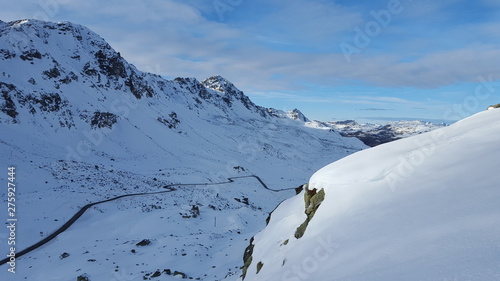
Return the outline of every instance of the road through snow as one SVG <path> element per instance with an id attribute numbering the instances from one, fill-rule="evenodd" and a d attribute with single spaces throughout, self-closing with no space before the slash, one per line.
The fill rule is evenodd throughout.
<path id="1" fill-rule="evenodd" d="M 213 185 L 220 185 L 232 183 L 235 179 L 248 178 L 254 178 L 266 189 L 275 192 L 277 192 L 295 189 L 297 188 L 291 188 L 281 189 L 275 190 L 268 187 L 261 178 L 255 175 L 250 175 L 248 176 L 230 177 L 227 181 L 223 182 L 213 183 L 206 183 L 184 184 L 173 184 L 167 185 L 163 187 L 169 190 L 162 191 L 145 193 L 127 194 L 96 202 L 90 203 L 84 206 L 76 213 L 64 224 L 58 229 L 40 241 L 34 244 L 19 252 L 17 252 L 15 258 L 17 259 L 22 256 L 44 245 L 49 242 L 68 229 L 72 225 L 90 208 L 96 205 L 113 201 L 121 198 L 139 196 L 161 194 L 175 191 L 176 189 L 173 187 L 186 186 L 198 186 L 202 185 L 206 186 Z M 0 261 L 0 266 L 9 262 L 10 258 L 9 257 Z"/>

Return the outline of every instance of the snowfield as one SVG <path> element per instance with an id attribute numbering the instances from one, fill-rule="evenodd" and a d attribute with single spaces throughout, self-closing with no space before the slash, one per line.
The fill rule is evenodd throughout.
<path id="1" fill-rule="evenodd" d="M 489 110 L 475 115 L 442 129 L 364 150 L 337 161 L 321 169 L 312 176 L 309 183 L 309 189 L 325 190 L 326 195 L 307 228 L 303 237 L 299 239 L 294 238 L 295 229 L 305 220 L 303 193 L 282 203 L 272 215 L 269 225 L 255 237 L 252 261 L 245 280 L 326 280 L 387 281 L 392 280 L 421 281 L 500 280 L 500 187 L 497 176 L 500 168 L 500 110 Z"/>

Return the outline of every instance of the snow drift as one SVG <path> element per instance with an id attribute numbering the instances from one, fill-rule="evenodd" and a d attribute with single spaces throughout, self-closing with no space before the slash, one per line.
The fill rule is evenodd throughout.
<path id="1" fill-rule="evenodd" d="M 326 195 L 301 239 L 294 238 L 295 229 L 305 220 L 303 193 L 284 202 L 272 214 L 269 225 L 254 238 L 253 257 L 245 280 L 357 280 L 403 280 L 407 281 L 466 280 L 500 280 L 500 188 L 497 177 L 500 165 L 500 110 L 489 110 L 470 117 L 447 127 L 359 152 L 328 165 L 314 174 L 309 183 L 309 190 L 324 190 Z"/>

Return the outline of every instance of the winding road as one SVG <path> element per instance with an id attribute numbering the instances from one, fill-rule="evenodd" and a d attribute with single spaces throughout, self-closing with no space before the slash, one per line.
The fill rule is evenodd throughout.
<path id="1" fill-rule="evenodd" d="M 261 178 L 255 175 L 248 175 L 250 176 L 229 177 L 226 182 L 208 183 L 182 184 L 170 184 L 163 187 L 169 190 L 162 191 L 145 193 L 127 194 L 104 200 L 96 202 L 90 203 L 84 206 L 77 212 L 64 224 L 58 229 L 43 239 L 36 243 L 21 251 L 16 253 L 15 258 L 16 260 L 20 257 L 44 245 L 49 242 L 68 229 L 72 225 L 90 208 L 97 205 L 113 201 L 121 198 L 139 196 L 161 194 L 175 191 L 176 189 L 173 187 L 188 186 L 199 186 L 220 185 L 232 183 L 235 179 L 248 178 L 254 178 L 266 189 L 273 192 L 279 192 L 293 189 L 297 192 L 302 187 L 281 189 L 277 190 L 269 188 L 263 181 Z M 6 264 L 10 261 L 9 257 L 0 261 L 0 265 Z"/>

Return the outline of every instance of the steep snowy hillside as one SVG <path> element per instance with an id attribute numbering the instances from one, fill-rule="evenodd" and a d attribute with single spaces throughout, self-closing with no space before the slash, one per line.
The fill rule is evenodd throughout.
<path id="1" fill-rule="evenodd" d="M 253 239 L 252 246 L 247 248 L 247 272 L 245 280 L 329 280 L 383 281 L 394 280 L 417 281 L 456 280 L 500 280 L 500 190 L 497 176 L 500 165 L 500 110 L 495 109 L 483 112 L 444 128 L 428 133 L 389 143 L 356 153 L 326 166 L 313 175 L 305 192 L 284 202 L 272 213 L 269 225 Z"/>
<path id="2" fill-rule="evenodd" d="M 240 274 L 241 251 L 248 243 L 248 239 L 264 226 L 267 215 L 281 201 L 295 194 L 293 188 L 306 182 L 309 174 L 330 162 L 365 148 L 357 139 L 343 137 L 336 132 L 308 128 L 292 116 L 301 116 L 296 112 L 279 116 L 272 114 L 273 110 L 258 106 L 226 79 L 216 75 L 200 82 L 193 78 L 164 79 L 157 75 L 141 72 L 131 65 L 103 39 L 86 28 L 75 24 L 24 20 L 0 24 L 0 151 L 4 168 L 16 167 L 16 200 L 19 223 L 16 229 L 16 250 L 21 250 L 45 237 L 63 224 L 84 205 L 125 194 L 176 190 L 154 195 L 129 197 L 92 207 L 76 223 L 50 243 L 18 259 L 16 276 L 7 272 L 8 265 L 0 265 L 0 280 L 75 280 L 78 275 L 89 274 L 91 280 L 139 280 L 176 274 L 203 280 L 219 280 Z M 168 186 L 174 184 L 227 182 L 227 177 L 257 175 L 272 189 L 289 189 L 278 193 L 267 189 L 254 178 L 242 178 L 228 184 L 214 185 Z M 3 207 L 7 204 L 7 188 L 0 190 Z M 2 242 L 0 249 L 2 254 L 8 255 L 7 244 Z M 1 231 L 0 241 L 6 241 L 8 233 Z M 151 242 L 144 246 L 138 245 L 144 238 Z M 6 206 L 0 212 L 6 218 Z"/>
<path id="3" fill-rule="evenodd" d="M 436 124 L 416 120 L 414 121 L 403 121 L 389 122 L 385 125 L 366 123 L 360 124 L 353 120 L 348 120 L 344 121 L 320 122 L 314 121 L 307 124 L 307 125 L 314 128 L 328 128 L 336 130 L 340 132 L 342 136 L 349 137 L 355 137 L 359 139 L 369 146 L 374 146 L 411 136 L 427 132 L 447 126 L 446 124 Z"/>

